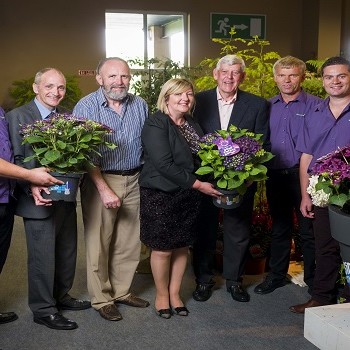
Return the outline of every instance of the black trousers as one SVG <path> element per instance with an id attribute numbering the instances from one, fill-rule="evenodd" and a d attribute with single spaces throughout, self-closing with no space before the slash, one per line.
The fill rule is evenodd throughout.
<path id="1" fill-rule="evenodd" d="M 77 244 L 77 223 L 75 203 L 65 202 L 60 201 L 54 203 L 54 211 L 52 215 L 44 219 L 39 219 L 23 218 L 26 233 L 28 257 L 28 291 L 29 295 L 28 300 L 30 309 L 36 317 L 44 317 L 57 312 L 56 302 L 61 300 L 67 295 L 73 284 L 76 266 Z"/>
<path id="2" fill-rule="evenodd" d="M 0 274 L 4 266 L 8 253 L 11 242 L 13 228 L 14 220 L 15 200 L 11 197 L 9 203 L 0 203 Z"/>
<path id="3" fill-rule="evenodd" d="M 314 280 L 312 297 L 313 299 L 322 303 L 336 303 L 337 295 L 337 280 L 339 276 L 339 271 L 342 261 L 340 254 L 340 250 L 338 242 L 331 236 L 331 233 L 329 221 L 328 208 L 323 208 L 315 207 L 314 210 L 315 214 L 315 218 L 313 222 L 313 225 L 315 237 L 316 261 L 316 270 Z"/>
<path id="4" fill-rule="evenodd" d="M 299 176 L 299 168 L 292 168 L 281 170 L 269 170 L 268 174 L 269 178 L 266 182 L 266 191 L 272 219 L 272 236 L 270 258 L 269 262 L 270 274 L 275 279 L 284 279 L 288 271 L 290 259 L 291 244 L 294 214 L 294 210 L 297 216 L 298 228 L 298 233 L 301 239 L 301 246 L 304 263 L 304 281 L 309 287 L 311 292 L 315 271 L 315 245 L 311 219 L 303 217 L 300 211 L 301 196 Z"/>
<path id="5" fill-rule="evenodd" d="M 224 210 L 223 225 L 224 242 L 223 265 L 223 276 L 226 280 L 227 287 L 241 281 L 243 276 L 248 253 L 250 235 L 250 231 L 254 201 L 254 196 L 256 189 L 256 184 L 252 184 L 248 189 L 243 198 L 241 205 L 237 208 Z M 218 225 L 218 208 L 213 205 L 211 197 L 206 197 L 203 202 L 199 220 L 200 224 L 198 238 L 194 244 L 193 249 L 193 265 L 197 283 L 207 284 L 211 284 L 214 273 L 214 257 L 216 245 Z"/>

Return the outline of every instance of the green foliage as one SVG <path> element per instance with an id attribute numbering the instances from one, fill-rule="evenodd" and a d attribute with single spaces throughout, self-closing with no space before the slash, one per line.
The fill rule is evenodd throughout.
<path id="1" fill-rule="evenodd" d="M 200 91 L 216 87 L 216 83 L 212 76 L 212 71 L 215 67 L 219 59 L 224 56 L 230 54 L 235 54 L 243 58 L 246 64 L 246 77 L 241 86 L 243 90 L 247 91 L 266 98 L 272 97 L 278 92 L 273 79 L 272 68 L 275 61 L 281 57 L 278 53 L 273 51 L 265 52 L 266 47 L 270 45 L 269 41 L 260 39 L 257 35 L 250 39 L 235 38 L 236 32 L 233 26 L 230 31 L 231 39 L 211 39 L 215 42 L 221 45 L 220 53 L 220 57 L 214 58 L 213 59 L 207 58 L 200 62 L 200 67 L 202 68 L 205 75 L 199 78 L 195 81 L 196 88 Z M 244 46 L 241 50 L 237 45 Z"/>
<path id="2" fill-rule="evenodd" d="M 281 57 L 279 53 L 274 51 L 270 51 L 266 52 L 266 48 L 270 45 L 269 41 L 260 39 L 257 35 L 250 39 L 244 39 L 237 37 L 233 26 L 230 32 L 230 39 L 212 39 L 212 41 L 221 45 L 219 57 L 213 58 L 206 58 L 200 62 L 199 66 L 202 70 L 202 76 L 194 81 L 197 90 L 202 91 L 216 87 L 216 82 L 212 76 L 212 72 L 220 58 L 229 54 L 235 54 L 243 58 L 246 64 L 246 77 L 240 88 L 244 90 L 265 98 L 270 98 L 278 93 L 278 89 L 275 84 L 273 77 L 273 64 Z M 319 73 L 319 70 L 325 60 L 309 60 L 306 62 L 307 66 L 306 78 L 303 84 L 303 89 L 307 92 L 322 98 L 326 97 L 326 93 L 323 88 L 322 79 Z"/>
<path id="3" fill-rule="evenodd" d="M 323 86 L 322 78 L 320 73 L 320 69 L 325 60 L 308 60 L 307 62 L 306 60 L 307 69 L 305 81 L 303 83 L 303 89 L 307 92 L 313 95 L 318 96 L 322 98 L 326 98 L 327 94 L 324 89 Z"/>
<path id="4" fill-rule="evenodd" d="M 13 82 L 10 88 L 10 95 L 14 101 L 16 107 L 21 106 L 29 102 L 34 99 L 35 95 L 32 86 L 34 82 L 34 77 L 27 79 L 17 80 Z M 65 97 L 59 105 L 67 110 L 71 111 L 82 96 L 82 92 L 79 86 L 78 81 L 78 77 L 73 75 L 67 75 L 66 78 L 66 92 Z"/>
<path id="5" fill-rule="evenodd" d="M 80 173 L 86 171 L 88 166 L 93 166 L 92 157 L 96 155 L 101 156 L 98 149 L 101 145 L 113 149 L 117 146 L 104 140 L 106 135 L 112 133 L 112 130 L 106 126 L 91 120 L 78 118 L 70 115 L 57 114 L 49 119 L 40 120 L 28 125 L 24 125 L 21 130 L 23 137 L 23 144 L 29 144 L 33 147 L 34 154 L 24 159 L 25 162 L 35 159 L 43 166 L 47 167 L 54 171 L 61 173 Z"/>
<path id="6" fill-rule="evenodd" d="M 163 84 L 169 79 L 178 77 L 185 78 L 190 78 L 190 73 L 189 75 L 190 68 L 182 67 L 177 63 L 169 59 L 163 60 L 153 58 L 146 61 L 139 59 L 129 60 L 128 62 L 132 65 L 142 66 L 142 69 L 137 69 L 133 71 L 133 77 L 134 81 L 131 85 L 131 90 L 134 94 L 143 98 L 148 104 L 150 112 L 152 113 L 156 111 L 157 107 L 156 107 L 159 94 Z"/>

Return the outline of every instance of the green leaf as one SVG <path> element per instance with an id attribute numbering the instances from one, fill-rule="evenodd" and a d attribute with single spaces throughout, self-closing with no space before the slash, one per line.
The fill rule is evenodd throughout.
<path id="1" fill-rule="evenodd" d="M 60 140 L 57 140 L 56 144 L 58 148 L 63 149 L 67 148 L 66 147 L 66 143 Z"/>
<path id="2" fill-rule="evenodd" d="M 48 161 L 53 162 L 59 158 L 60 158 L 61 154 L 61 152 L 57 150 L 50 150 L 45 153 L 45 157 Z"/>
<path id="3" fill-rule="evenodd" d="M 199 175 L 205 175 L 213 172 L 213 168 L 206 166 L 198 168 L 196 172 L 195 173 Z"/>

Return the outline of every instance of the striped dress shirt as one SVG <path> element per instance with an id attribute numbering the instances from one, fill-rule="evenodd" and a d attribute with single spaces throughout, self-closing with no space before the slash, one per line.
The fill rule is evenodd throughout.
<path id="1" fill-rule="evenodd" d="M 106 136 L 106 140 L 116 144 L 118 147 L 112 150 L 102 145 L 99 150 L 102 157 L 96 157 L 94 160 L 95 165 L 99 166 L 101 171 L 122 171 L 136 168 L 141 166 L 142 160 L 141 132 L 145 120 L 148 115 L 148 107 L 145 101 L 141 98 L 132 94 L 128 94 L 122 106 L 121 113 L 118 113 L 108 106 L 107 100 L 103 93 L 101 86 L 98 90 L 86 96 L 79 101 L 73 110 L 73 114 L 78 117 L 84 117 L 103 124 L 111 128 L 114 132 Z"/>

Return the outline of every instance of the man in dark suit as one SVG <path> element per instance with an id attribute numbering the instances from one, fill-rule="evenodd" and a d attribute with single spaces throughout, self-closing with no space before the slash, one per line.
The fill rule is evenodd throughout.
<path id="1" fill-rule="evenodd" d="M 245 128 L 255 133 L 263 134 L 264 147 L 268 149 L 269 126 L 268 121 L 268 105 L 265 99 L 243 91 L 238 88 L 245 78 L 245 63 L 241 58 L 235 55 L 227 55 L 219 60 L 216 67 L 213 71 L 214 78 L 217 82 L 217 88 L 198 93 L 196 97 L 196 106 L 194 112 L 194 116 L 206 134 L 221 129 L 226 129 L 232 124 L 240 128 Z M 251 298 L 242 285 L 243 276 L 247 257 L 254 198 L 256 188 L 254 184 L 249 186 L 240 206 L 234 209 L 224 210 L 223 222 L 224 234 L 223 276 L 226 280 L 226 287 L 235 301 L 248 302 Z M 215 283 L 213 279 L 213 265 L 216 242 L 216 236 L 218 225 L 218 210 L 208 198 L 203 205 L 200 223 L 200 235 L 193 248 L 193 264 L 197 285 L 192 297 L 198 301 L 205 301 L 210 298 L 212 288 Z"/>
<path id="2" fill-rule="evenodd" d="M 14 178 L 32 182 L 41 185 L 45 185 L 49 186 L 55 184 L 62 184 L 62 182 L 51 176 L 46 168 L 26 169 L 13 164 L 13 158 L 12 147 L 9 141 L 8 126 L 4 116 L 5 114 L 4 110 L 0 107 L 0 186 L 0 275 L 2 271 L 8 254 L 11 241 L 14 221 L 15 199 L 13 196 L 13 191 L 15 183 Z M 0 324 L 11 322 L 16 320 L 19 317 L 13 312 L 0 312 Z"/>
<path id="3" fill-rule="evenodd" d="M 59 201 L 54 203 L 40 196 L 42 191 L 47 191 L 46 187 L 31 185 L 26 182 L 19 182 L 16 191 L 17 203 L 16 214 L 23 217 L 27 241 L 28 259 L 28 280 L 29 304 L 34 316 L 34 322 L 54 329 L 67 330 L 78 328 L 77 324 L 61 315 L 58 310 L 82 310 L 91 306 L 89 302 L 75 299 L 68 294 L 73 284 L 75 271 L 77 247 L 77 227 L 75 203 Z M 62 112 L 58 106 L 65 95 L 66 83 L 64 75 L 55 68 L 45 68 L 36 74 L 33 87 L 36 96 L 34 100 L 23 106 L 16 108 L 5 115 L 9 125 L 10 140 L 13 146 L 15 164 L 31 169 L 38 166 L 35 160 L 24 163 L 26 157 L 33 155 L 33 151 L 30 144 L 22 145 L 22 137 L 20 133 L 21 125 L 30 124 L 42 118 L 46 118 L 53 112 Z"/>

